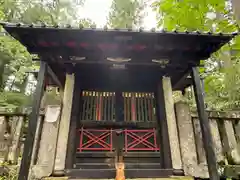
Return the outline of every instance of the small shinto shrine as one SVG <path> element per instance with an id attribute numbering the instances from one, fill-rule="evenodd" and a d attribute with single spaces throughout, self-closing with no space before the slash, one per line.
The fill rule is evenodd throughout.
<path id="1" fill-rule="evenodd" d="M 40 61 L 40 69 L 38 75 L 38 81 L 25 146 L 20 169 L 19 179 L 27 180 L 31 166 L 31 160 L 41 101 L 46 85 L 58 86 L 63 97 L 57 134 L 53 168 L 49 176 L 64 176 L 75 179 L 102 179 L 106 178 L 113 179 L 116 175 L 116 163 L 121 163 L 125 166 L 124 170 L 125 178 L 161 178 L 175 176 L 186 176 L 184 161 L 181 157 L 181 150 L 179 142 L 176 112 L 173 99 L 173 91 L 184 91 L 187 87 L 193 84 L 205 152 L 210 179 L 215 180 L 219 179 L 216 156 L 215 156 L 208 118 L 204 108 L 204 101 L 198 68 L 201 60 L 209 58 L 211 54 L 217 51 L 235 36 L 230 35 L 194 32 L 158 32 L 154 30 L 146 32 L 141 30 L 135 31 L 130 29 L 120 30 L 74 28 L 70 26 L 61 27 L 39 26 L 5 23 L 1 24 L 9 34 L 23 44 L 31 54 L 37 54 L 39 58 L 33 61 Z"/>

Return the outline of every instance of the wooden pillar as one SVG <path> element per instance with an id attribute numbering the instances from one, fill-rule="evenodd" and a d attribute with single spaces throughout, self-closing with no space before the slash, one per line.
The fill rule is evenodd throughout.
<path id="1" fill-rule="evenodd" d="M 64 175 L 65 163 L 67 151 L 68 138 L 69 132 L 70 123 L 72 108 L 73 95 L 74 89 L 75 79 L 75 75 L 73 74 L 66 74 L 66 78 L 65 83 L 63 98 L 62 111 L 60 122 L 58 138 L 57 144 L 57 148 L 55 160 L 54 173 L 56 175 Z"/>
<path id="2" fill-rule="evenodd" d="M 163 79 L 161 78 L 160 82 L 158 85 L 156 96 L 156 100 L 157 120 L 159 126 L 158 131 L 160 142 L 161 148 L 160 146 L 161 151 L 162 163 L 163 163 L 162 167 L 167 169 L 171 169 L 172 167 L 172 161 L 170 147 L 170 143 L 168 133 L 168 129 L 166 113 L 165 105 L 165 101 L 162 82 L 163 82 Z"/>
<path id="3" fill-rule="evenodd" d="M 164 97 L 165 106 L 167 125 L 169 138 L 170 144 L 170 150 L 172 159 L 172 163 L 173 169 L 182 169 L 182 164 L 180 151 L 178 134 L 178 130 L 176 120 L 174 105 L 173 95 L 171 82 L 171 78 L 169 77 L 163 77 L 162 82 L 163 91 Z"/>
<path id="4" fill-rule="evenodd" d="M 26 138 L 24 145 L 24 149 L 19 173 L 18 180 L 26 180 L 28 179 L 29 171 L 33 149 L 35 134 L 36 132 L 39 115 L 39 111 L 42 97 L 44 89 L 45 78 L 47 70 L 47 66 L 46 62 L 42 61 L 40 63 L 40 69 L 38 75 L 38 81 L 33 101 L 32 112 L 30 118 L 28 122 L 28 130 Z"/>
<path id="5" fill-rule="evenodd" d="M 41 135 L 43 124 L 44 117 L 43 116 L 39 116 L 36 130 L 34 141 L 33 150 L 31 158 L 30 168 L 31 168 L 35 165 L 37 161 L 37 157 L 39 149 Z M 28 180 L 34 179 L 32 178 L 33 174 L 33 170 L 31 169 L 30 169 L 29 176 L 28 175 Z M 43 98 L 42 101 L 44 98 L 43 96 Z"/>
<path id="6" fill-rule="evenodd" d="M 70 122 L 70 129 L 68 137 L 67 153 L 66 158 L 66 166 L 64 166 L 68 169 L 72 169 L 74 166 L 75 159 L 77 147 L 77 140 L 79 143 L 79 132 L 77 128 L 79 127 L 80 119 L 80 115 L 81 105 L 80 101 L 81 97 L 80 85 L 78 81 L 76 81 L 73 94 L 72 109 L 71 117 Z"/>
<path id="7" fill-rule="evenodd" d="M 44 116 L 40 115 L 38 119 L 38 120 L 35 136 L 34 141 L 33 150 L 32 154 L 31 159 L 30 167 L 34 167 L 32 166 L 36 164 L 36 163 L 39 147 L 41 135 L 43 124 Z M 44 109 L 44 107 L 46 104 L 46 91 L 44 91 L 43 96 L 41 100 L 40 110 Z M 32 177 L 31 173 L 33 172 L 31 170 L 30 172 L 29 177 L 28 179 L 30 180 Z M 45 113 L 45 109 L 43 112 L 39 111 L 43 114 Z"/>
<path id="8" fill-rule="evenodd" d="M 203 94 L 200 79 L 198 68 L 194 67 L 192 69 L 192 75 L 194 91 L 198 113 L 201 128 L 203 137 L 204 149 L 205 149 L 208 167 L 210 179 L 213 180 L 219 180 L 219 176 L 217 166 L 216 156 L 214 150 L 211 133 L 210 126 L 207 115 L 205 109 Z"/>
<path id="9" fill-rule="evenodd" d="M 53 171 L 53 169 L 55 158 L 56 147 L 58 131 L 59 124 L 60 106 L 58 105 L 50 105 L 46 107 L 46 114 L 43 123 L 41 135 L 38 152 L 38 156 L 37 160 L 36 165 L 32 167 L 32 174 L 31 174 L 33 179 L 40 179 L 43 177 L 47 177 L 51 175 Z"/>

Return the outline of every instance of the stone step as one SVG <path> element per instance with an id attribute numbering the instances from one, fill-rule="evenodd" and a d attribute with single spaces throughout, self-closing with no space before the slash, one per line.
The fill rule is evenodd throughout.
<path id="1" fill-rule="evenodd" d="M 115 168 L 115 163 L 76 163 L 75 165 L 75 169 L 104 169 Z M 159 163 L 124 163 L 125 165 L 125 169 L 161 169 L 161 164 Z"/>
<path id="2" fill-rule="evenodd" d="M 98 178 L 107 179 L 111 179 L 115 178 L 116 174 L 116 170 L 115 168 L 113 169 L 72 169 L 66 170 L 66 175 L 73 179 L 100 179 Z M 137 178 L 163 178 L 173 176 L 173 169 L 126 169 L 124 170 L 125 174 L 125 177 L 128 178 L 134 179 Z"/>
<path id="3" fill-rule="evenodd" d="M 194 180 L 194 178 L 190 177 L 171 177 L 167 178 L 139 178 L 131 179 L 127 178 L 124 180 Z M 95 179 L 67 179 L 70 180 L 97 180 Z M 115 178 L 113 179 L 96 179 L 99 180 L 115 180 Z M 57 178 L 56 180 L 58 180 Z"/>
<path id="4" fill-rule="evenodd" d="M 113 169 L 115 168 L 115 164 L 113 163 L 76 163 L 75 165 L 75 169 Z"/>
<path id="5" fill-rule="evenodd" d="M 110 179 L 114 178 L 116 174 L 116 170 L 115 168 L 109 169 L 103 169 L 97 168 L 99 169 L 74 169 L 66 170 L 66 175 L 72 179 L 99 179 L 100 176 L 103 179 Z"/>
<path id="6" fill-rule="evenodd" d="M 162 178 L 134 178 L 132 179 L 126 178 L 126 180 L 194 180 L 194 178 L 193 177 L 185 176 L 174 176 L 176 177 L 172 176 L 174 177 Z M 81 178 L 76 178 L 60 177 L 47 177 L 42 180 L 96 180 L 96 179 L 84 178 L 85 179 Z M 115 180 L 115 178 L 111 178 L 107 179 L 106 178 L 104 179 L 97 179 L 98 180 Z"/>
<path id="7" fill-rule="evenodd" d="M 126 180 L 194 180 L 194 178 L 192 177 L 184 176 L 180 176 L 182 177 L 177 177 L 161 178 L 138 178 L 130 179 L 126 178 Z M 43 179 L 44 180 L 97 180 L 95 179 L 81 179 L 83 178 L 79 179 L 80 178 L 74 179 L 66 177 L 48 177 Z M 100 180 L 115 180 L 115 178 L 111 179 L 97 179 Z"/>
<path id="8" fill-rule="evenodd" d="M 194 179 L 193 177 L 183 176 L 181 177 L 175 177 L 161 178 L 133 178 L 135 179 L 129 178 L 124 179 L 126 180 L 194 180 Z M 70 180 L 97 180 L 95 179 L 67 179 Z M 97 179 L 100 180 L 115 180 L 115 178 L 113 179 Z"/>

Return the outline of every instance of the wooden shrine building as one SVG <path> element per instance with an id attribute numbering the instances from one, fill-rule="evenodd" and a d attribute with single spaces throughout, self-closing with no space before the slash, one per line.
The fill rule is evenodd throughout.
<path id="1" fill-rule="evenodd" d="M 130 29 L 122 30 L 72 28 L 71 26 L 59 27 L 39 26 L 4 23 L 2 25 L 9 34 L 23 44 L 31 54 L 37 54 L 41 65 L 38 75 L 38 82 L 34 99 L 31 117 L 29 121 L 29 127 L 20 169 L 19 180 L 27 180 L 31 166 L 30 160 L 33 152 L 34 138 L 36 133 L 40 104 L 45 84 L 57 85 L 63 93 L 60 120 L 57 133 L 56 151 L 54 155 L 54 164 L 49 176 L 64 176 L 72 178 L 94 179 L 115 178 L 116 172 L 115 166 L 116 162 L 124 163 L 125 178 L 157 178 L 186 175 L 179 145 L 178 131 L 172 93 L 176 90 L 181 91 L 193 84 L 207 162 L 210 179 L 215 180 L 219 179 L 216 156 L 215 156 L 208 118 L 204 108 L 203 92 L 201 86 L 198 68 L 200 61 L 209 58 L 211 54 L 215 52 L 232 39 L 234 35 L 217 34 L 193 32 L 178 32 L 134 31 Z"/>

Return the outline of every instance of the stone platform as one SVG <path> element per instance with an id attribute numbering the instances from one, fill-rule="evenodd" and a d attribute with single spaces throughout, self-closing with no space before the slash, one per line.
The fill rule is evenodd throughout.
<path id="1" fill-rule="evenodd" d="M 185 176 L 173 176 L 175 177 L 163 178 L 141 178 L 129 179 L 125 179 L 128 180 L 194 180 L 194 178 L 193 177 Z M 42 179 L 45 180 L 116 180 L 114 179 L 70 179 L 67 177 L 49 177 L 47 178 Z"/>

